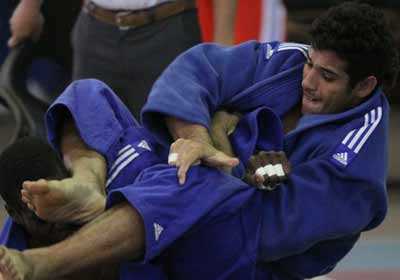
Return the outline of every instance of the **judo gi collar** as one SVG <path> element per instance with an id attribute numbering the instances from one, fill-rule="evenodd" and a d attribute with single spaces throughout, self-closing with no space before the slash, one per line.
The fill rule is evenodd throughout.
<path id="1" fill-rule="evenodd" d="M 369 99 L 357 106 L 349 110 L 336 114 L 312 114 L 304 115 L 301 117 L 297 126 L 294 130 L 287 134 L 286 138 L 289 138 L 311 128 L 313 128 L 317 126 L 334 122 L 347 122 L 359 117 L 363 117 L 366 112 L 376 107 L 383 106 L 385 109 L 389 107 L 387 100 L 381 88 L 377 88 Z"/>

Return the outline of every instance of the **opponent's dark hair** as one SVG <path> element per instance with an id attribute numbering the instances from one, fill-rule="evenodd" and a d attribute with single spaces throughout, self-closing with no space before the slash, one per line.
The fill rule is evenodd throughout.
<path id="1" fill-rule="evenodd" d="M 311 29 L 311 44 L 315 49 L 333 51 L 342 59 L 347 62 L 347 67 L 346 71 L 350 77 L 350 84 L 353 88 L 357 83 L 370 75 L 374 75 L 378 81 L 378 85 L 383 85 L 385 89 L 393 87 L 396 81 L 399 69 L 399 56 L 393 36 L 390 31 L 388 25 L 382 12 L 374 8 L 368 4 L 355 2 L 347 2 L 331 8 L 314 20 Z"/>
<path id="2" fill-rule="evenodd" d="M 35 137 L 24 137 L 10 145 L 0 154 L 0 194 L 5 202 L 11 207 L 20 208 L 22 203 L 20 194 L 20 190 L 24 181 L 29 180 L 37 180 L 42 178 L 51 179 L 60 179 L 68 177 L 69 173 L 61 160 L 55 151 L 45 141 Z"/>

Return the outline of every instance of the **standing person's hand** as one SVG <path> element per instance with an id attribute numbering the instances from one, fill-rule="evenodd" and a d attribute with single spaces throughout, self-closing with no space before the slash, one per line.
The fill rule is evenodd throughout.
<path id="1" fill-rule="evenodd" d="M 276 188 L 279 184 L 287 180 L 289 174 L 291 170 L 290 162 L 288 160 L 284 152 L 280 151 L 279 152 L 273 151 L 262 151 L 257 154 L 252 156 L 249 161 L 247 165 L 245 180 L 248 184 L 253 185 L 262 190 L 272 190 Z"/>
<path id="2" fill-rule="evenodd" d="M 11 37 L 8 41 L 8 45 L 10 48 L 14 47 L 23 41 L 29 39 L 38 40 L 42 31 L 44 23 L 44 19 L 42 15 L 40 9 L 42 0 L 21 0 L 21 1 L 16 8 L 10 20 Z"/>

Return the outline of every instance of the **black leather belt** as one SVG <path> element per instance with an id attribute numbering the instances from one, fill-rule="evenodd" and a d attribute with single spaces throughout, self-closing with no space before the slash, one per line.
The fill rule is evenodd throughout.
<path id="1" fill-rule="evenodd" d="M 84 8 L 83 6 L 84 11 L 98 20 L 110 24 L 123 28 L 134 28 L 146 25 L 169 17 L 180 13 L 184 11 L 195 9 L 196 5 L 195 0 L 179 0 L 175 1 L 171 1 L 163 3 L 147 9 L 131 11 L 127 10 L 109 10 L 98 6 L 90 1 L 85 1 Z"/>

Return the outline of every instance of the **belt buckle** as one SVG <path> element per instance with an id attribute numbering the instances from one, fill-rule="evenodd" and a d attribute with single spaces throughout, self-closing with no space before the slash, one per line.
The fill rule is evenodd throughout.
<path id="1" fill-rule="evenodd" d="M 123 21 L 123 18 L 132 13 L 129 11 L 120 11 L 115 14 L 115 22 L 119 29 L 122 30 L 128 30 L 132 28 L 134 28 L 134 26 L 124 26 L 122 25 Z"/>

